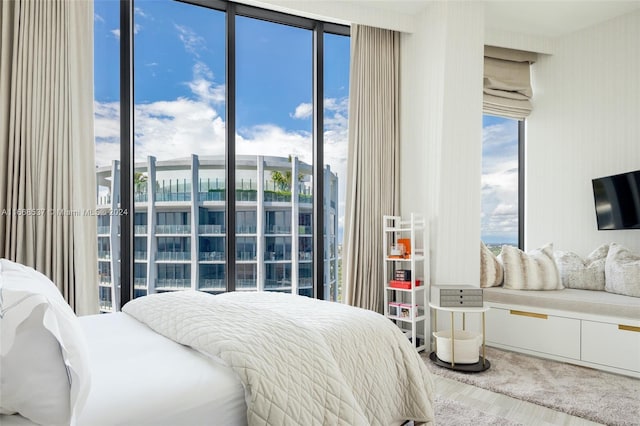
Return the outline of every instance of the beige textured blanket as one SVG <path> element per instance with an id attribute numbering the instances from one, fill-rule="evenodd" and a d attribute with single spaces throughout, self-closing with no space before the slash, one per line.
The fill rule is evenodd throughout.
<path id="1" fill-rule="evenodd" d="M 222 360 L 238 374 L 245 387 L 248 410 L 247 417 L 250 425 L 393 425 L 405 420 L 415 420 L 429 424 L 433 422 L 433 385 L 430 375 L 416 351 L 395 325 L 376 313 L 335 303 L 325 302 L 299 296 L 267 292 L 227 293 L 215 296 L 192 291 L 151 295 L 128 302 L 123 310 L 159 333 L 175 341 Z"/>

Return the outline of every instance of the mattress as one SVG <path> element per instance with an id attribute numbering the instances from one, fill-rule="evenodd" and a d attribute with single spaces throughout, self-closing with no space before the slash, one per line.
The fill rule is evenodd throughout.
<path id="1" fill-rule="evenodd" d="M 221 363 L 185 346 L 176 343 L 154 332 L 125 313 L 112 313 L 78 318 L 87 337 L 91 360 L 91 387 L 86 404 L 78 420 L 78 425 L 172 425 L 246 425 L 246 406 L 243 386 L 233 371 Z"/>
<path id="2" fill-rule="evenodd" d="M 194 425 L 237 426 L 247 425 L 245 394 L 244 389 L 237 375 L 220 361 L 208 357 L 192 349 L 174 342 L 152 331 L 146 326 L 124 313 L 109 314 L 80 317 L 80 322 L 87 339 L 91 360 L 91 387 L 86 404 L 78 419 L 78 426 L 123 425 L 185 426 Z M 0 415 L 0 424 L 8 426 L 27 426 L 35 424 L 19 415 Z"/>

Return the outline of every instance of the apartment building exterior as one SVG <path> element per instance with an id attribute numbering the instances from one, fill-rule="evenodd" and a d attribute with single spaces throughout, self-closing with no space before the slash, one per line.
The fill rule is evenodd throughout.
<path id="1" fill-rule="evenodd" d="M 215 294 L 226 291 L 226 237 L 231 235 L 225 227 L 225 217 L 227 208 L 224 157 L 192 155 L 188 158 L 160 161 L 150 156 L 146 161 L 135 165 L 134 201 L 134 297 L 153 293 L 188 289 L 199 290 Z M 312 166 L 292 157 L 236 156 L 236 250 L 236 291 L 276 291 L 313 296 L 313 217 Z M 97 168 L 98 202 L 98 257 L 100 310 L 106 313 L 118 308 L 120 267 L 119 162 L 115 161 L 109 166 Z M 338 300 L 338 178 L 327 165 L 324 170 L 324 299 Z"/>

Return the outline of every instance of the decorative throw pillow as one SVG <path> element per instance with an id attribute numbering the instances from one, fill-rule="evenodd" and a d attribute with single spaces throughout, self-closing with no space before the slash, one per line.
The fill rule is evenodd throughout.
<path id="1" fill-rule="evenodd" d="M 480 249 L 480 287 L 484 288 L 498 286 L 502 285 L 503 279 L 503 267 L 494 254 L 485 245 L 481 240 Z"/>
<path id="2" fill-rule="evenodd" d="M 502 263 L 504 270 L 504 288 L 522 290 L 555 290 L 563 288 L 555 261 L 553 257 L 553 248 L 552 244 L 548 244 L 543 247 L 526 253 L 513 246 L 504 245 L 498 258 Z"/>
<path id="3" fill-rule="evenodd" d="M 3 305 L 2 330 L 0 334 L 0 362 L 2 366 L 0 413 L 9 414 L 17 412 L 36 423 L 45 424 L 75 424 L 75 418 L 84 404 L 88 395 L 90 383 L 89 354 L 85 338 L 77 318 L 56 287 L 47 277 L 31 268 L 0 258 L 0 296 Z"/>
<path id="4" fill-rule="evenodd" d="M 630 250 L 616 243 L 611 243 L 605 265 L 605 290 L 608 292 L 636 297 L 640 297 L 640 255 L 632 253 Z"/>
<path id="5" fill-rule="evenodd" d="M 586 259 L 583 259 L 575 253 L 562 251 L 555 251 L 554 256 L 562 282 L 564 287 L 569 288 L 602 291 L 605 289 L 605 265 L 607 256 L 610 246 L 606 244 L 599 247 L 589 254 Z"/>

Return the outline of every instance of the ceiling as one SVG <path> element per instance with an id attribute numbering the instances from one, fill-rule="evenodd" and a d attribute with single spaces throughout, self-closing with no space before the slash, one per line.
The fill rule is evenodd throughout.
<path id="1" fill-rule="evenodd" d="M 566 0 L 562 1 L 540 0 L 487 0 L 485 4 L 485 23 L 487 28 L 498 30 L 545 37 L 555 37 L 570 33 L 599 23 L 640 8 L 640 0 L 629 1 L 605 0 Z M 356 2 L 373 8 L 382 9 L 408 15 L 414 15 L 422 11 L 431 3 L 438 0 L 362 0 Z M 457 1 L 455 0 L 439 0 L 443 1 Z"/>

